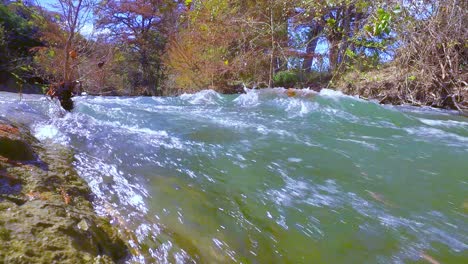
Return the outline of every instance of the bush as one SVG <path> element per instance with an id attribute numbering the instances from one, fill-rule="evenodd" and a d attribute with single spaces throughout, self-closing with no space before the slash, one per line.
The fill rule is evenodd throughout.
<path id="1" fill-rule="evenodd" d="M 396 64 L 401 70 L 400 79 L 406 80 L 401 88 L 401 97 L 413 104 L 420 105 L 428 105 L 458 109 L 468 109 L 468 92 L 466 88 L 468 57 L 467 46 L 468 32 L 465 27 L 468 20 L 467 3 L 463 1 L 451 0 L 434 2 L 434 7 L 428 11 L 428 19 L 407 19 L 403 21 L 399 35 L 401 44 L 395 57 Z"/>
<path id="2" fill-rule="evenodd" d="M 299 76 L 298 75 L 296 72 L 288 71 L 281 71 L 277 73 L 276 73 L 273 78 L 274 84 L 276 86 L 285 87 L 289 88 L 294 86 L 299 80 Z"/>

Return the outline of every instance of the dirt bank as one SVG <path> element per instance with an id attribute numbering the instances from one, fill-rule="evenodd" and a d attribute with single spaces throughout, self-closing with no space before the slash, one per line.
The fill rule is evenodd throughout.
<path id="1" fill-rule="evenodd" d="M 336 77 L 336 81 L 331 85 L 346 94 L 353 95 L 357 95 L 365 99 L 373 99 L 378 101 L 383 104 L 389 104 L 398 105 L 407 104 L 417 106 L 428 106 L 447 109 L 457 110 L 462 114 L 468 116 L 468 87 L 465 82 L 461 82 L 460 87 L 451 88 L 430 86 L 416 74 L 407 73 L 403 73 L 396 67 L 391 65 L 381 69 L 365 72 L 352 71 Z M 465 74 L 467 79 L 468 74 Z"/>

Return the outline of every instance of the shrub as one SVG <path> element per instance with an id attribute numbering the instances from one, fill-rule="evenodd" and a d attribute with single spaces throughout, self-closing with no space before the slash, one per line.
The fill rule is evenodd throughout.
<path id="1" fill-rule="evenodd" d="M 288 87 L 292 87 L 299 81 L 299 77 L 297 73 L 296 72 L 288 71 L 281 71 L 277 73 L 276 73 L 273 78 L 274 84 L 276 86 L 285 87 L 290 88 Z"/>

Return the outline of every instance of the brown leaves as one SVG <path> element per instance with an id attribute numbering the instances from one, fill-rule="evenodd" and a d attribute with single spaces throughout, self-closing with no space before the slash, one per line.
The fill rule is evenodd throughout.
<path id="1" fill-rule="evenodd" d="M 42 200 L 44 201 L 49 199 L 47 194 L 30 190 L 26 195 L 29 201 L 38 200 Z"/>
<path id="2" fill-rule="evenodd" d="M 75 50 L 71 50 L 69 53 L 69 55 L 72 59 L 76 59 L 78 55 L 76 51 Z"/>
<path id="3" fill-rule="evenodd" d="M 402 22 L 399 37 L 403 44 L 399 49 L 395 60 L 401 72 L 402 79 L 407 79 L 402 95 L 410 101 L 415 101 L 421 105 L 430 105 L 444 107 L 455 108 L 450 100 L 445 100 L 455 95 L 459 102 L 467 101 L 463 93 L 466 70 L 461 67 L 468 63 L 465 43 L 468 36 L 465 25 L 468 18 L 468 14 L 465 10 L 467 6 L 455 0 L 440 1 L 440 7 L 435 11 L 427 12 L 428 19 L 407 19 Z M 411 79 L 418 80 L 415 82 Z"/>
<path id="4" fill-rule="evenodd" d="M 72 199 L 70 195 L 65 191 L 64 187 L 61 187 L 60 189 L 60 193 L 66 205 L 67 204 L 68 206 L 68 203 L 69 205 Z"/>
<path id="5" fill-rule="evenodd" d="M 395 207 L 395 205 L 387 201 L 381 194 L 377 193 L 367 190 L 366 190 L 373 199 L 389 207 Z"/>
<path id="6" fill-rule="evenodd" d="M 290 88 L 286 90 L 286 93 L 288 97 L 294 97 L 296 96 L 296 92 L 295 89 Z"/>
<path id="7" fill-rule="evenodd" d="M 8 136 L 8 134 L 20 135 L 19 134 L 19 129 L 10 125 L 2 124 L 0 124 L 0 136 Z"/>

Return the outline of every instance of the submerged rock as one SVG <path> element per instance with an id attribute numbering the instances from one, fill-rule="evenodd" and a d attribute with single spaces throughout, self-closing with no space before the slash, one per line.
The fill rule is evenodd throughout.
<path id="1" fill-rule="evenodd" d="M 94 211 L 91 202 L 91 192 L 85 181 L 79 177 L 70 164 L 73 159 L 72 152 L 61 146 L 44 147 L 30 135 L 26 128 L 0 118 L 0 263 L 119 263 L 124 261 L 128 255 L 128 248 L 114 228 L 107 219 L 97 216 Z"/>

